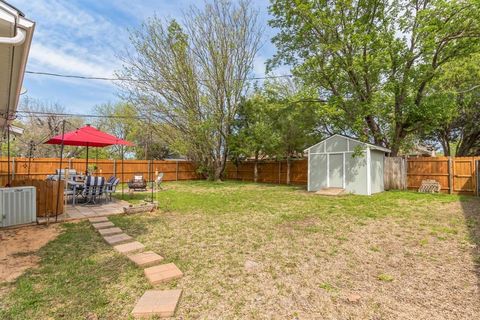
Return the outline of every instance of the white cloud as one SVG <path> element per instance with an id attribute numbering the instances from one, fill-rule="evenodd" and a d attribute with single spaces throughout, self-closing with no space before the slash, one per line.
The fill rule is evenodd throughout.
<path id="1" fill-rule="evenodd" d="M 101 65 L 101 63 L 80 57 L 72 55 L 61 50 L 52 48 L 39 43 L 33 43 L 30 53 L 30 57 L 34 65 L 43 66 L 43 70 L 58 70 L 72 74 L 87 76 L 105 76 L 107 77 L 112 75 L 112 69 Z"/>
<path id="2" fill-rule="evenodd" d="M 27 17 L 37 22 L 30 52 L 29 68 L 34 68 L 38 71 L 77 74 L 85 76 L 93 76 L 110 77 L 121 64 L 116 57 L 116 53 L 125 47 L 127 36 L 127 29 L 113 23 L 104 16 L 78 4 L 73 1 L 47 0 L 36 1 L 17 0 L 15 4 L 25 12 Z"/>

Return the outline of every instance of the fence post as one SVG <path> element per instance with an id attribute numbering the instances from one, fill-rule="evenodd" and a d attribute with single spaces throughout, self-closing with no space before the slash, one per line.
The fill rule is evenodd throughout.
<path id="1" fill-rule="evenodd" d="M 448 158 L 448 172 L 449 190 L 449 194 L 452 194 L 453 192 L 454 187 L 453 186 L 453 163 L 452 158 L 450 155 Z"/>
<path id="2" fill-rule="evenodd" d="M 477 192 L 477 197 L 480 196 L 480 159 L 479 159 L 475 161 L 475 171 L 477 174 L 477 179 L 476 190 L 477 188 L 476 194 Z"/>
<path id="3" fill-rule="evenodd" d="M 279 164 L 278 177 L 278 184 L 282 183 L 281 182 L 281 160 L 277 163 Z"/>
<path id="4" fill-rule="evenodd" d="M 117 177 L 116 176 L 116 159 L 113 159 L 113 176 Z"/>
<path id="5" fill-rule="evenodd" d="M 150 169 L 151 171 L 151 160 L 147 160 L 147 167 L 148 165 L 147 172 L 147 182 L 151 182 L 150 180 L 151 178 L 150 173 L 151 175 Z"/>
<path id="6" fill-rule="evenodd" d="M 15 167 L 15 157 L 13 157 L 12 160 L 12 182 L 15 178 L 15 170 L 16 172 Z"/>
<path id="7" fill-rule="evenodd" d="M 176 181 L 178 181 L 178 175 L 179 163 L 177 159 L 176 164 Z"/>

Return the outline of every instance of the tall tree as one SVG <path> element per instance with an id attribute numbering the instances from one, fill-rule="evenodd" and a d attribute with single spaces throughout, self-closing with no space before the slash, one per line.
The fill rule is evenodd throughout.
<path id="1" fill-rule="evenodd" d="M 224 173 L 229 147 L 229 139 L 240 102 L 247 88 L 248 78 L 253 66 L 253 60 L 259 48 L 261 33 L 257 20 L 258 13 L 252 9 L 248 1 L 240 1 L 236 4 L 226 0 L 214 0 L 202 9 L 193 7 L 185 14 L 182 25 L 175 21 L 163 21 L 156 17 L 151 18 L 138 30 L 132 33 L 130 39 L 136 51 L 124 57 L 125 67 L 120 73 L 120 77 L 128 79 L 123 85 L 128 99 L 135 105 L 140 107 L 143 115 L 148 117 L 153 123 L 162 124 L 158 127 L 160 133 L 174 150 L 196 161 L 209 179 L 220 179 Z"/>
<path id="2" fill-rule="evenodd" d="M 434 83 L 430 89 L 427 99 L 428 103 L 434 104 L 443 105 L 444 116 L 438 124 L 434 124 L 434 130 L 426 133 L 427 138 L 438 141 L 442 146 L 444 155 L 467 156 L 480 155 L 480 85 L 479 81 L 480 77 L 480 66 L 478 62 L 480 58 L 480 54 L 477 55 L 451 63 L 442 68 L 442 74 Z"/>
<path id="3" fill-rule="evenodd" d="M 285 79 L 276 79 L 278 80 L 267 81 L 265 85 L 265 95 L 269 103 L 268 110 L 270 120 L 274 125 L 274 133 L 277 138 L 274 146 L 274 155 L 287 160 L 287 184 L 290 184 L 290 176 L 291 162 L 293 158 L 303 155 L 303 150 L 321 138 L 316 131 L 320 116 L 318 110 L 319 104 L 315 102 L 311 102 L 314 91 L 303 85 L 299 80 Z"/>
<path id="4" fill-rule="evenodd" d="M 447 64 L 479 51 L 480 35 L 480 3 L 474 0 L 273 0 L 269 10 L 274 17 L 269 23 L 281 31 L 272 39 L 279 50 L 270 63 L 274 65 L 285 63 L 292 65 L 295 73 L 309 84 L 317 85 L 321 96 L 329 101 L 329 105 L 340 111 L 339 126 L 350 126 L 354 134 L 390 148 L 393 156 L 397 154 L 406 138 L 435 122 L 441 106 L 424 103 L 430 84 L 438 77 L 440 68 Z"/>
<path id="5" fill-rule="evenodd" d="M 236 162 L 243 159 L 253 157 L 254 159 L 254 181 L 257 182 L 258 176 L 258 159 L 271 155 L 275 152 L 275 148 L 278 143 L 279 138 L 275 130 L 275 124 L 272 120 L 269 111 L 269 102 L 261 89 L 258 89 L 240 105 L 238 115 L 234 123 L 234 132 L 230 139 L 230 157 Z"/>
<path id="6" fill-rule="evenodd" d="M 61 133 L 61 124 L 63 119 L 67 120 L 65 130 L 70 131 L 83 125 L 83 119 L 76 117 L 70 117 L 67 119 L 60 114 L 67 112 L 65 107 L 57 103 L 51 103 L 26 97 L 22 100 L 21 109 L 26 111 L 19 120 L 18 125 L 25 128 L 23 135 L 16 138 L 15 151 L 16 155 L 26 157 L 30 156 L 39 157 L 60 157 L 60 146 L 56 145 L 49 145 L 43 143 L 52 137 Z M 82 151 L 82 147 L 65 146 L 64 157 L 77 157 Z M 34 150 L 31 149 L 34 145 Z"/>

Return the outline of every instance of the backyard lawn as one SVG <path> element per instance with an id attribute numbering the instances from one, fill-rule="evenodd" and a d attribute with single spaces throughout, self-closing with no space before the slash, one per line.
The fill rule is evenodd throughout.
<path id="1" fill-rule="evenodd" d="M 165 257 L 165 262 L 174 262 L 184 273 L 184 277 L 157 288 L 183 288 L 176 316 L 185 319 L 235 319 L 480 319 L 480 202 L 478 198 L 401 192 L 387 192 L 369 197 L 361 196 L 324 197 L 308 193 L 302 188 L 248 183 L 192 181 L 164 184 L 164 190 L 155 195 L 161 207 L 157 213 L 110 217 L 115 224 L 152 250 Z M 65 223 L 61 235 L 40 250 L 40 266 L 27 272 L 14 283 L 0 285 L 0 319 L 128 319 L 136 300 L 150 287 L 142 271 L 123 256 L 114 252 L 87 222 Z M 130 200 L 137 201 L 146 197 L 147 193 L 138 193 Z"/>

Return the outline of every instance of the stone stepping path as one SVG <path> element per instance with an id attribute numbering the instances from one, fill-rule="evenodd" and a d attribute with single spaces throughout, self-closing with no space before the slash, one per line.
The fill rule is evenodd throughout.
<path id="1" fill-rule="evenodd" d="M 173 316 L 182 292 L 181 288 L 174 290 L 147 290 L 137 303 L 132 311 L 132 315 L 136 318 L 149 318 L 153 316 L 168 317 Z"/>
<path id="2" fill-rule="evenodd" d="M 169 281 L 175 279 L 181 278 L 184 275 L 176 265 L 172 263 L 155 266 L 144 269 L 145 275 L 152 285 L 158 284 L 160 283 Z"/>
<path id="3" fill-rule="evenodd" d="M 115 227 L 115 226 L 112 222 L 108 221 L 107 222 L 103 222 L 95 223 L 92 224 L 93 226 L 96 230 L 108 228 Z"/>
<path id="4" fill-rule="evenodd" d="M 175 279 L 181 278 L 183 275 L 182 271 L 173 263 L 158 265 L 163 259 L 163 257 L 152 251 L 143 252 L 145 246 L 141 243 L 135 240 L 130 236 L 126 234 L 105 217 L 93 217 L 89 219 L 93 226 L 103 237 L 106 242 L 111 245 L 118 252 L 124 254 L 134 263 L 138 266 L 144 269 L 145 275 L 151 284 L 153 285 Z M 181 288 L 174 290 L 147 290 L 134 307 L 132 314 L 135 318 L 149 318 L 153 316 L 166 317 L 174 316 L 175 311 L 182 292 Z"/>
<path id="5" fill-rule="evenodd" d="M 97 231 L 101 234 L 99 235 L 106 236 L 120 233 L 124 233 L 123 232 L 120 228 L 116 227 L 112 227 L 114 228 L 100 229 Z"/>
<path id="6" fill-rule="evenodd" d="M 126 254 L 138 251 L 144 251 L 142 250 L 146 247 L 144 245 L 137 241 L 133 241 L 128 243 L 116 245 L 113 247 L 117 252 L 121 253 Z"/>
<path id="7" fill-rule="evenodd" d="M 153 266 L 159 263 L 163 260 L 163 257 L 152 251 L 146 251 L 148 252 L 137 253 L 139 254 L 128 255 L 127 257 L 138 266 L 144 268 Z"/>
<path id="8" fill-rule="evenodd" d="M 118 234 L 109 236 L 105 236 L 104 239 L 107 243 L 111 245 L 115 245 L 125 243 L 132 241 L 133 238 L 130 236 L 124 233 L 120 233 L 122 234 Z"/>
<path id="9" fill-rule="evenodd" d="M 94 217 L 87 219 L 90 221 L 88 222 L 94 223 L 103 222 L 107 222 L 109 221 L 107 217 Z"/>

